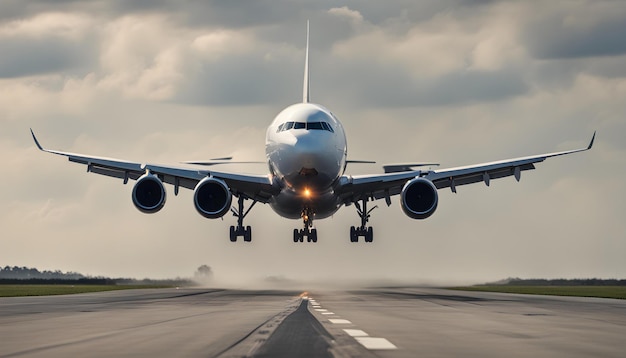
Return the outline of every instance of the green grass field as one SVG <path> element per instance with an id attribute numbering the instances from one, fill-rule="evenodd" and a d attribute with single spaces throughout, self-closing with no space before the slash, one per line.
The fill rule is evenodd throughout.
<path id="1" fill-rule="evenodd" d="M 83 293 L 107 291 L 117 290 L 132 289 L 161 288 L 167 288 L 173 286 L 153 285 L 30 285 L 0 285 L 0 297 L 34 296 L 55 295 L 59 295 Z"/>
<path id="2" fill-rule="evenodd" d="M 526 286 L 504 285 L 488 285 L 484 286 L 456 287 L 451 289 L 470 291 L 496 292 L 507 293 L 527 294 L 546 295 L 569 296 L 626 299 L 626 286 Z"/>

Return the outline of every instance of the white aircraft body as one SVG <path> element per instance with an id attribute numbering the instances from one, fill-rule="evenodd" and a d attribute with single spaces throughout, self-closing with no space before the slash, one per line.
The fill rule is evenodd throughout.
<path id="1" fill-rule="evenodd" d="M 385 173 L 353 176 L 345 174 L 347 164 L 360 162 L 347 160 L 347 141 L 341 122 L 325 107 L 309 102 L 309 71 L 308 67 L 309 38 L 307 25 L 307 38 L 303 95 L 303 101 L 288 107 L 279 113 L 267 129 L 266 140 L 266 153 L 269 175 L 253 175 L 207 170 L 207 166 L 229 163 L 231 158 L 201 162 L 187 162 L 183 165 L 169 166 L 150 164 L 50 150 L 42 147 L 31 130 L 34 141 L 40 150 L 68 157 L 70 161 L 87 165 L 88 172 L 119 178 L 126 184 L 129 179 L 137 180 L 132 191 L 132 202 L 143 213 L 155 213 L 163 207 L 166 201 L 165 183 L 173 185 L 176 196 L 180 187 L 194 190 L 193 201 L 198 212 L 206 218 L 220 218 L 230 211 L 238 219 L 237 226 L 230 226 L 230 241 L 236 241 L 240 236 L 247 242 L 251 241 L 251 228 L 243 224 L 244 219 L 256 202 L 269 204 L 276 213 L 285 218 L 303 220 L 304 228 L 293 230 L 293 242 L 317 242 L 317 232 L 313 224 L 315 220 L 329 217 L 343 206 L 354 204 L 361 219 L 361 226 L 351 226 L 350 240 L 357 243 L 361 236 L 367 242 L 373 242 L 373 228 L 367 225 L 371 211 L 366 207 L 369 201 L 384 199 L 389 206 L 392 196 L 400 195 L 401 207 L 406 215 L 414 219 L 426 219 L 434 213 L 438 204 L 438 189 L 449 188 L 455 193 L 458 186 L 481 182 L 488 186 L 491 180 L 513 175 L 518 182 L 522 171 L 534 169 L 534 164 L 543 161 L 547 158 L 589 150 L 593 144 L 595 132 L 587 148 L 504 160 L 448 169 L 423 171 L 416 168 L 438 164 L 400 164 L 384 166 Z M 233 196 L 238 199 L 238 206 L 230 208 Z M 244 211 L 244 200 L 251 200 L 252 204 Z"/>

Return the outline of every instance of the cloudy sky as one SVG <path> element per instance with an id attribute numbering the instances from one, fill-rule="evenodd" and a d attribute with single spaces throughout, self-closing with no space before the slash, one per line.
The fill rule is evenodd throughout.
<path id="1" fill-rule="evenodd" d="M 478 282 L 509 277 L 626 277 L 626 187 L 626 6 L 623 1 L 433 1 L 391 0 L 386 2 L 294 0 L 265 1 L 11 1 L 0 3 L 0 155 L 4 163 L 0 196 L 0 264 L 78 271 L 84 274 L 159 278 L 191 275 L 202 263 L 212 266 L 219 280 L 246 283 L 271 275 L 295 279 L 391 279 L 427 282 Z M 382 163 L 432 160 L 448 167 L 584 147 L 595 129 L 599 132 L 593 151 L 548 160 L 523 175 L 520 184 L 511 178 L 459 188 L 457 195 L 442 189 L 438 211 L 428 220 L 415 221 L 402 214 L 397 197 L 389 208 L 381 201 L 371 221 L 377 233 L 374 244 L 350 244 L 348 227 L 360 223 L 354 207 L 342 208 L 333 218 L 317 222 L 320 238 L 318 244 L 293 244 L 291 231 L 302 223 L 280 218 L 267 206 L 255 206 L 246 223 L 254 227 L 253 243 L 229 243 L 228 228 L 236 219 L 207 220 L 196 213 L 188 189 L 175 198 L 171 186 L 166 207 L 155 215 L 140 214 L 130 200 L 132 187 L 118 180 L 86 173 L 85 167 L 36 150 L 28 129 L 32 126 L 44 146 L 61 150 L 141 161 L 172 163 L 231 155 L 240 160 L 263 160 L 265 128 L 282 108 L 301 99 L 306 20 L 311 20 L 311 99 L 330 108 L 345 124 L 351 159 L 377 160 L 378 164 L 348 167 L 350 174 L 380 173 Z M 261 165 L 229 168 L 262 174 L 266 168 Z"/>

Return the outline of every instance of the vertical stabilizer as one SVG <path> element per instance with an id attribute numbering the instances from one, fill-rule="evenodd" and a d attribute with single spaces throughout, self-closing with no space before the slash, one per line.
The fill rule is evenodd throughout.
<path id="1" fill-rule="evenodd" d="M 308 103 L 309 101 L 309 22 L 307 19 L 307 37 L 305 55 L 304 81 L 303 86 L 303 103 Z"/>

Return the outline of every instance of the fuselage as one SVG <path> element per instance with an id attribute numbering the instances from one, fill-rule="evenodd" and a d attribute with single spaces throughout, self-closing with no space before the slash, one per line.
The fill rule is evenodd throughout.
<path id="1" fill-rule="evenodd" d="M 290 106 L 281 111 L 267 129 L 266 140 L 266 154 L 270 172 L 281 187 L 281 192 L 272 199 L 270 205 L 276 213 L 286 218 L 297 219 L 301 218 L 305 210 L 314 214 L 315 218 L 325 218 L 335 213 L 341 205 L 333 190 L 334 185 L 346 169 L 347 147 L 344 129 L 339 120 L 327 109 L 320 105 L 309 103 L 299 103 Z"/>

